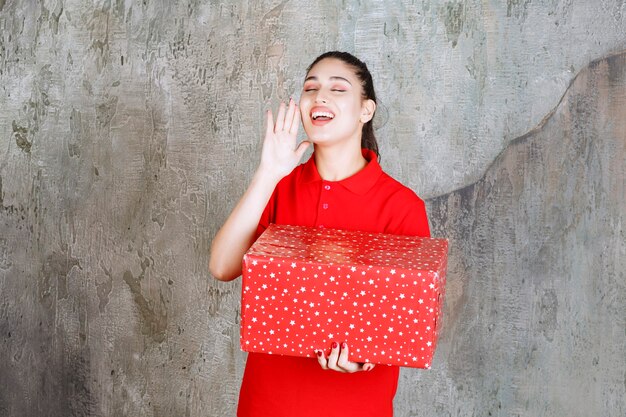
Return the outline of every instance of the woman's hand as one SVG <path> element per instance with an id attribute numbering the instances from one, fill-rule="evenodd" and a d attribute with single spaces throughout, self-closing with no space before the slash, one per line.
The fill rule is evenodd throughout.
<path id="1" fill-rule="evenodd" d="M 316 350 L 316 354 L 320 365 L 325 370 L 329 369 L 344 373 L 352 373 L 362 371 L 369 371 L 373 369 L 375 365 L 371 363 L 366 363 L 364 364 L 348 361 L 349 353 L 349 349 L 347 343 L 343 342 L 340 347 L 337 342 L 333 342 L 331 348 L 330 354 L 327 358 L 323 350 Z"/>
<path id="2" fill-rule="evenodd" d="M 305 151 L 310 146 L 310 142 L 304 141 L 296 148 L 296 138 L 299 126 L 299 113 L 296 103 L 291 98 L 287 107 L 281 102 L 278 113 L 275 125 L 271 110 L 267 111 L 266 133 L 263 145 L 261 160 L 259 171 L 270 175 L 277 181 L 287 175 L 297 166 Z"/>

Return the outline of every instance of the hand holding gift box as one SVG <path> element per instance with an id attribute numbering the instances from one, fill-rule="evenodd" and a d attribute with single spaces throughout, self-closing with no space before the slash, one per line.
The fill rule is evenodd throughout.
<path id="1" fill-rule="evenodd" d="M 346 341 L 350 347 L 350 361 L 429 368 L 435 351 L 444 291 L 447 256 L 447 240 L 283 225 L 271 225 L 245 254 L 243 262 L 241 348 L 246 351 L 309 357 L 316 357 L 315 350 Z"/>

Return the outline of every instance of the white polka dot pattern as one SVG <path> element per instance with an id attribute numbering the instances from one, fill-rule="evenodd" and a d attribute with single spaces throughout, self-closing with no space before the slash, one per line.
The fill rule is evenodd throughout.
<path id="1" fill-rule="evenodd" d="M 444 293 L 448 240 L 272 224 L 250 248 L 243 260 L 241 347 L 245 351 L 308 357 L 315 357 L 314 349 L 328 349 L 333 341 L 349 343 L 351 361 L 425 368 L 430 368 L 436 344 L 442 300 Z"/>

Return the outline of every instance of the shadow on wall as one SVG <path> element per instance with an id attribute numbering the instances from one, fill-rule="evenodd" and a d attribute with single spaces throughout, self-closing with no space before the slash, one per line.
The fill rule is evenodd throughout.
<path id="1" fill-rule="evenodd" d="M 484 415 L 557 416 L 626 415 L 626 333 L 626 237 L 624 229 L 626 207 L 626 51 L 594 62 L 578 75 L 553 113 L 536 129 L 511 143 L 494 162 L 478 183 L 427 201 L 434 235 L 449 237 L 451 248 L 443 331 L 432 373 L 408 373 L 405 377 L 412 380 L 398 398 L 409 403 L 396 409 L 415 411 L 419 415 Z M 421 399 L 415 400 L 416 391 Z"/>

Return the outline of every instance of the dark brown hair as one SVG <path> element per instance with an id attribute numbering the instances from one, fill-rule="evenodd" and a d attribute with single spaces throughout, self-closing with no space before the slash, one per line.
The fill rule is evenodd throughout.
<path id="1" fill-rule="evenodd" d="M 319 62 L 327 58 L 332 58 L 340 60 L 354 69 L 356 75 L 361 82 L 363 99 L 372 99 L 376 104 L 376 95 L 371 74 L 368 69 L 366 64 L 351 54 L 346 52 L 336 51 L 329 51 L 317 57 L 310 65 L 307 69 L 307 73 Z M 363 148 L 371 150 L 380 158 L 377 140 L 374 133 L 373 122 L 373 116 L 370 121 L 364 124 L 362 129 L 361 146 Z"/>

